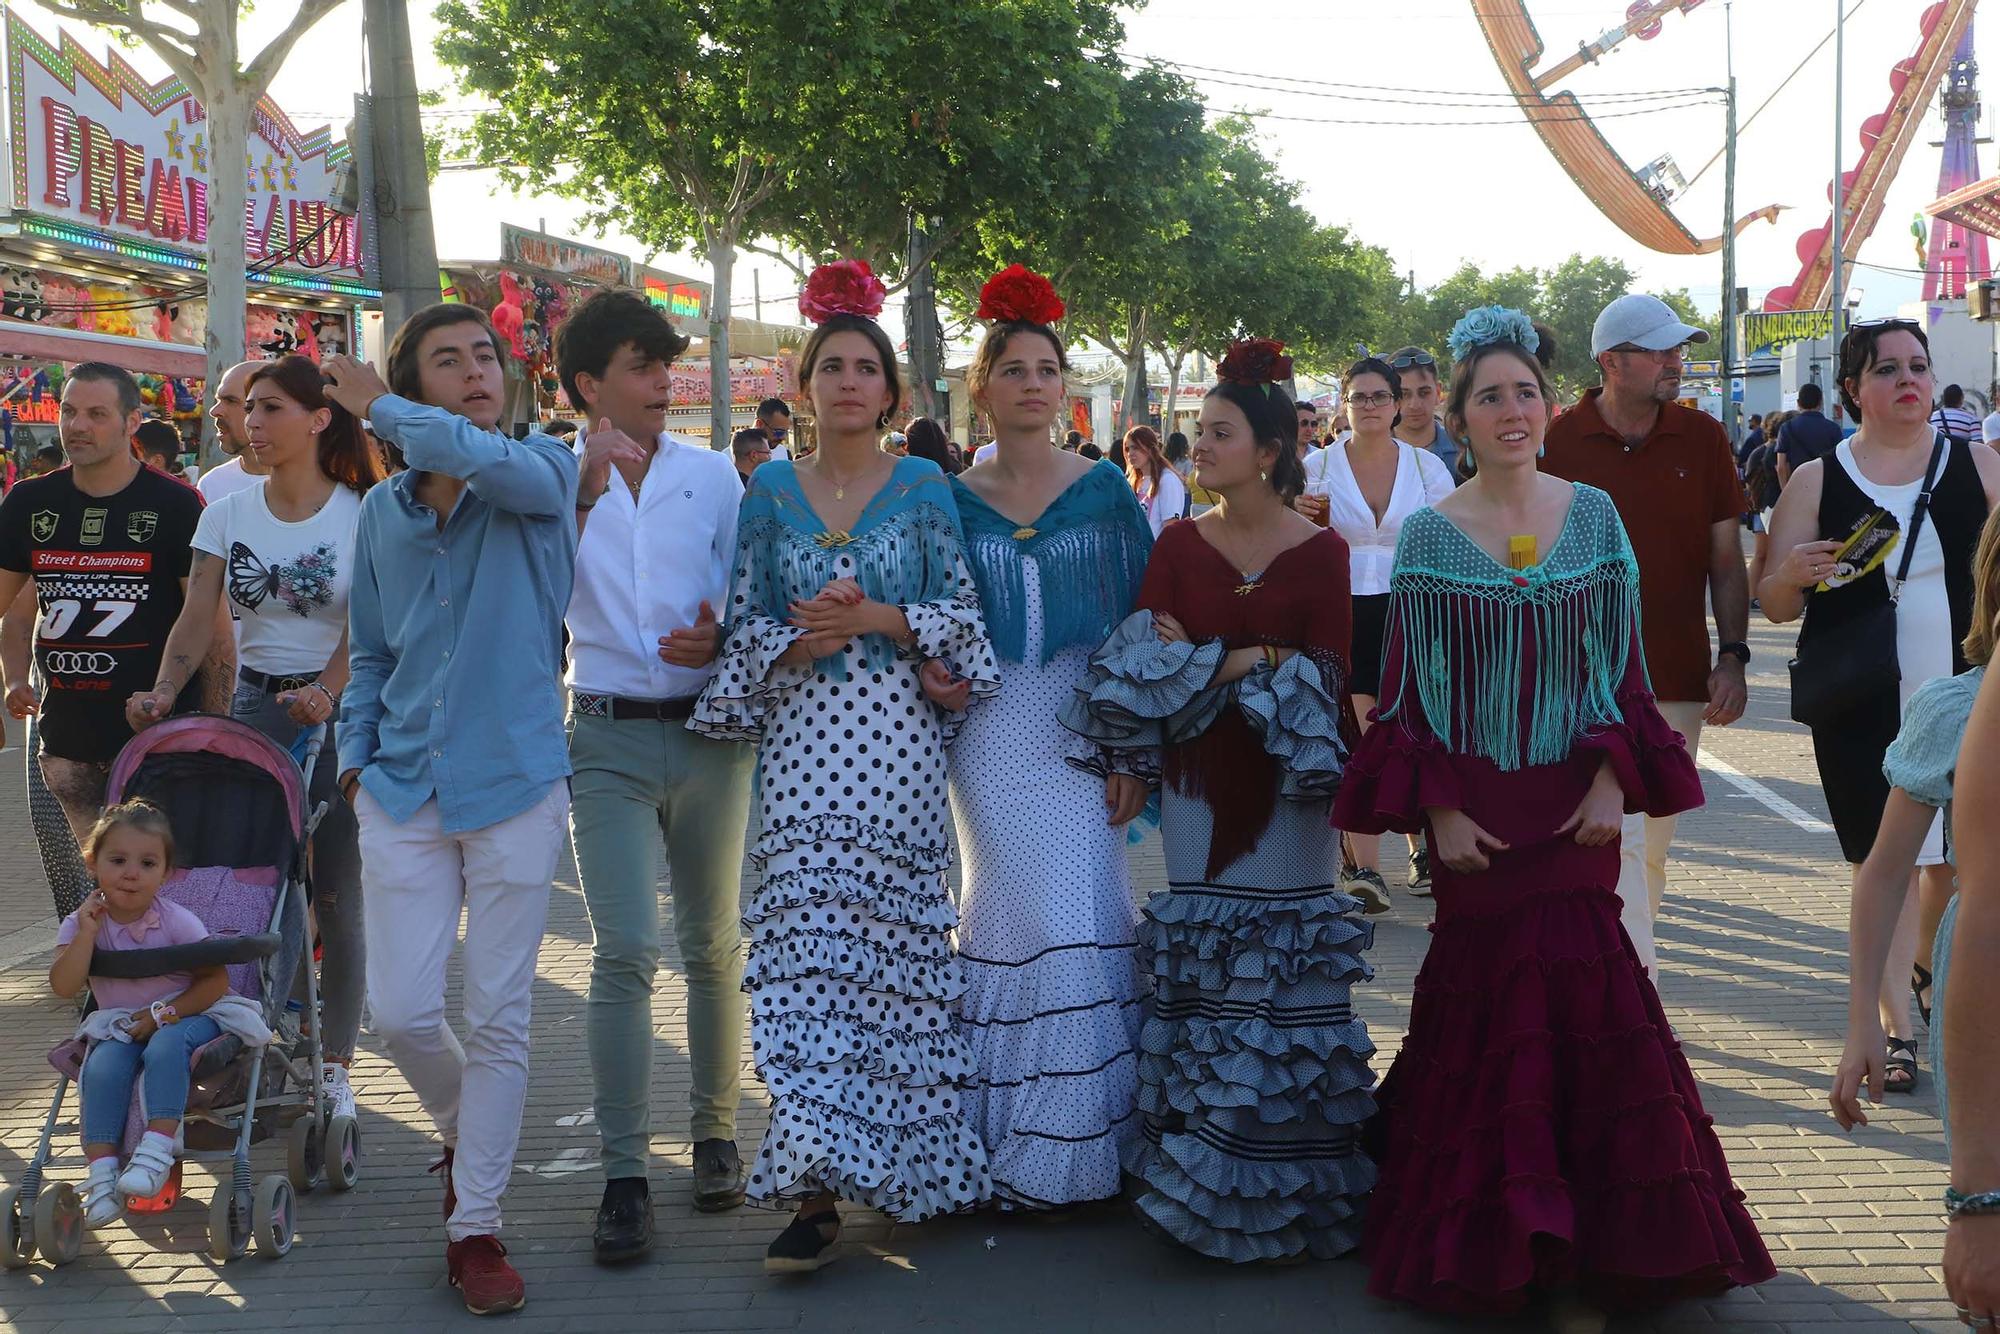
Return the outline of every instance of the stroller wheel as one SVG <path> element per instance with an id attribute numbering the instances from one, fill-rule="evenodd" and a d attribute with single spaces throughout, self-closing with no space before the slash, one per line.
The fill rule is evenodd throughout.
<path id="1" fill-rule="evenodd" d="M 327 1140 L 322 1136 L 319 1119 L 309 1112 L 293 1122 L 288 1135 L 288 1155 L 287 1174 L 291 1184 L 299 1194 L 311 1193 L 325 1178 L 325 1148 Z"/>
<path id="2" fill-rule="evenodd" d="M 11 1188 L 0 1194 L 0 1266 L 10 1269 L 24 1268 L 31 1262 L 34 1252 L 34 1227 L 32 1218 L 22 1214 L 19 1188 Z"/>
<path id="3" fill-rule="evenodd" d="M 324 1165 L 330 1184 L 335 1191 L 350 1191 L 359 1181 L 359 1136 L 358 1123 L 354 1118 L 343 1115 L 333 1117 L 328 1124 L 323 1145 L 326 1160 Z"/>
<path id="4" fill-rule="evenodd" d="M 219 1185 L 209 1210 L 208 1230 L 209 1254 L 220 1263 L 242 1257 L 250 1241 L 248 1220 L 236 1206 L 233 1190 L 226 1177 Z"/>
<path id="5" fill-rule="evenodd" d="M 293 1245 L 294 1205 L 295 1197 L 291 1182 L 283 1176 L 274 1174 L 262 1179 L 257 1188 L 253 1211 L 253 1231 L 258 1251 L 265 1259 L 277 1259 L 287 1254 Z"/>
<path id="6" fill-rule="evenodd" d="M 47 1185 L 36 1201 L 34 1238 L 42 1257 L 55 1266 L 67 1265 L 79 1256 L 83 1240 L 84 1224 L 82 1205 L 74 1187 L 65 1182 Z"/>

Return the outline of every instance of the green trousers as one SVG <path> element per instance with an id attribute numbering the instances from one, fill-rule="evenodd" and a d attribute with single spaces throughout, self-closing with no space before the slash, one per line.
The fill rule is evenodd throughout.
<path id="1" fill-rule="evenodd" d="M 692 1140 L 733 1139 L 740 1092 L 743 1026 L 740 878 L 755 756 L 752 746 L 708 740 L 668 720 L 615 720 L 571 714 L 572 787 L 571 830 L 581 883 L 593 930 L 592 969 L 586 1007 L 586 1029 L 606 1179 L 646 1176 L 650 1141 L 649 1089 L 655 1058 L 652 995 L 660 958 L 660 907 L 657 888 L 658 840 L 664 838 L 670 876 L 673 924 L 686 976 Z"/>

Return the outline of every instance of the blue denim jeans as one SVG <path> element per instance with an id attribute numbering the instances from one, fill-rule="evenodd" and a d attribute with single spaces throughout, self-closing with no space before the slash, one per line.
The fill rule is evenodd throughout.
<path id="1" fill-rule="evenodd" d="M 84 1060 L 81 1096 L 83 1137 L 85 1144 L 121 1143 L 133 1086 L 143 1072 L 147 1119 L 181 1118 L 185 1111 L 190 1082 L 189 1061 L 194 1050 L 221 1035 L 215 1019 L 201 1013 L 160 1029 L 144 1044 L 107 1039 L 95 1043 Z"/>

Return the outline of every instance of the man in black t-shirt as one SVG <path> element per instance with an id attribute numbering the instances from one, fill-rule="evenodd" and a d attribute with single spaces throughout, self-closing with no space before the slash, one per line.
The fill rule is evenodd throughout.
<path id="1" fill-rule="evenodd" d="M 47 698 L 40 698 L 14 651 L 3 662 L 8 710 L 17 718 L 39 713 L 40 766 L 77 839 L 82 840 L 102 805 L 109 764 L 132 734 L 123 710 L 128 696 L 154 686 L 168 635 L 183 606 L 193 536 L 202 504 L 197 492 L 135 459 L 130 441 L 139 421 L 139 389 L 131 374 L 105 363 L 83 363 L 69 371 L 60 402 L 61 433 L 70 466 L 17 484 L 0 503 L 0 605 L 13 607 L 22 587 L 32 578 L 39 617 L 33 648 Z M 219 665 L 225 689 L 233 672 L 233 648 L 219 610 L 221 664 L 210 655 L 210 676 Z M 19 633 L 0 637 L 11 649 L 22 641 Z M 192 706 L 201 696 L 191 689 L 181 703 Z"/>

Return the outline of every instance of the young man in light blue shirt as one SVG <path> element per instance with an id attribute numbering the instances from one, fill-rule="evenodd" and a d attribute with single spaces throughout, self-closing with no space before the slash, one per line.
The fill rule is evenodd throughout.
<path id="1" fill-rule="evenodd" d="M 368 991 L 373 1023 L 444 1139 L 448 1276 L 475 1315 L 515 1309 L 526 1297 L 498 1239 L 501 1196 L 512 1173 L 526 1091 L 532 986 L 570 800 L 560 672 L 562 620 L 574 578 L 578 468 L 573 452 L 545 434 L 515 440 L 498 430 L 505 395 L 503 347 L 484 313 L 469 305 L 440 303 L 411 316 L 390 346 L 388 385 L 369 366 L 342 355 L 327 361 L 328 396 L 371 423 L 375 435 L 399 449 L 409 468 L 368 493 L 358 523 L 349 626 L 350 676 L 338 735 L 341 783 L 360 821 Z M 468 1037 L 462 1045 L 445 1019 L 446 972 L 463 908 L 466 915 L 464 1001 Z"/>

